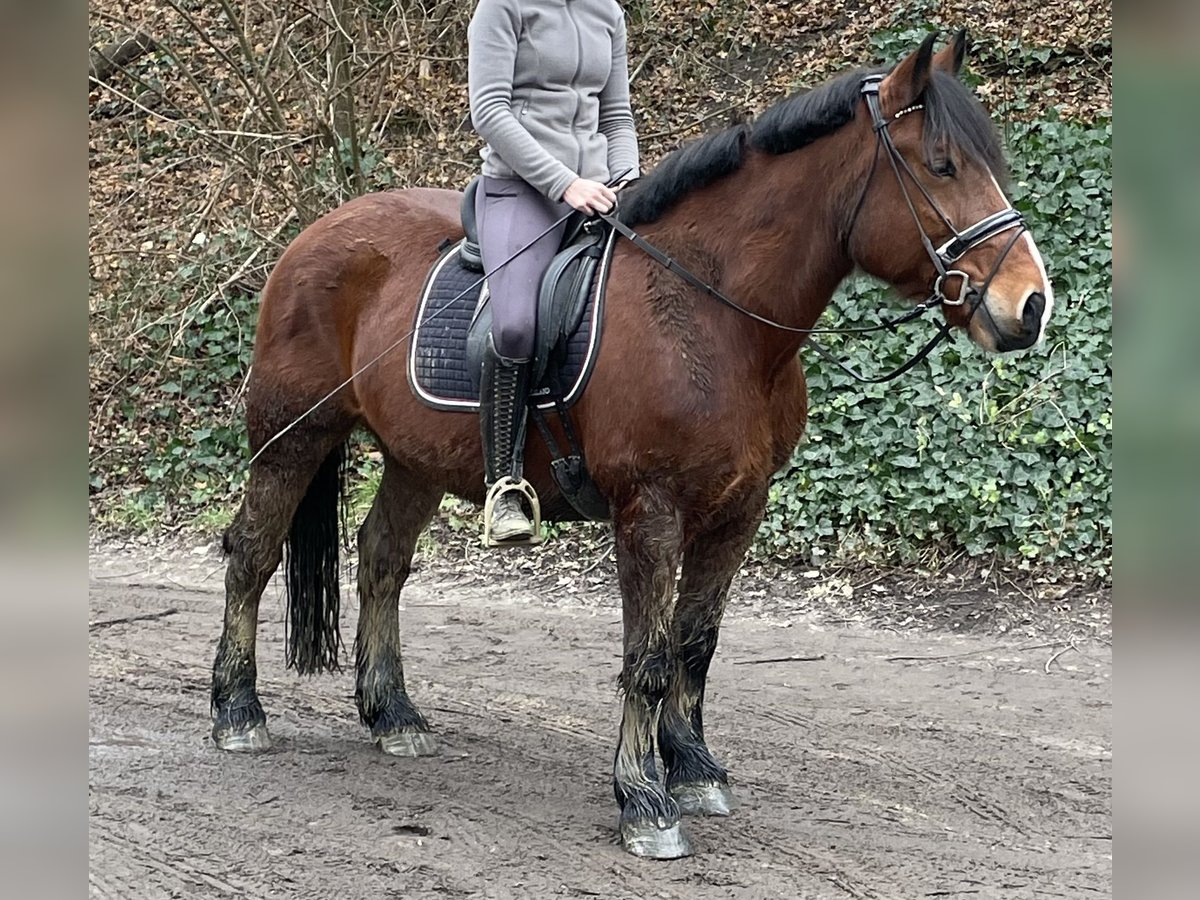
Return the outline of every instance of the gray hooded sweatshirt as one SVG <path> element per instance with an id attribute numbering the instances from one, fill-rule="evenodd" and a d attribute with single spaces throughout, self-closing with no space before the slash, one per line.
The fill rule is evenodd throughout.
<path id="1" fill-rule="evenodd" d="M 637 177 L 639 164 L 635 127 L 630 105 L 624 12 L 615 0 L 479 0 L 468 30 L 469 44 L 468 74 L 471 120 L 487 145 L 482 151 L 484 176 L 523 179 L 551 200 L 558 201 L 577 176 L 603 182 Z"/>

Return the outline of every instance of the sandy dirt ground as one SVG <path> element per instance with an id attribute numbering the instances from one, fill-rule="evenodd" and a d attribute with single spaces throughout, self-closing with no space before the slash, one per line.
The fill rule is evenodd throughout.
<path id="1" fill-rule="evenodd" d="M 572 599 L 523 581 L 459 584 L 440 573 L 418 572 L 404 593 L 402 617 L 410 692 L 440 734 L 442 755 L 417 761 L 387 758 L 370 744 L 354 710 L 352 672 L 304 680 L 283 669 L 282 601 L 277 584 L 264 597 L 259 635 L 259 684 L 275 747 L 256 757 L 221 754 L 209 740 L 209 669 L 221 619 L 220 562 L 208 553 L 143 557 L 93 548 L 90 595 L 90 896 L 101 898 L 712 898 L 1080 898 L 1111 896 L 1111 643 L 1090 626 L 1072 631 L 1060 617 L 1041 635 L 1033 615 L 1019 633 L 865 626 L 816 615 L 792 586 L 765 604 L 742 603 L 737 589 L 711 675 L 705 718 L 711 748 L 728 766 L 740 806 L 729 819 L 688 819 L 696 856 L 671 862 L 638 861 L 617 847 L 610 773 L 618 717 L 619 611 L 612 589 Z M 352 637 L 357 610 L 350 591 L 342 633 Z M 773 594 L 761 577 L 750 595 Z"/>

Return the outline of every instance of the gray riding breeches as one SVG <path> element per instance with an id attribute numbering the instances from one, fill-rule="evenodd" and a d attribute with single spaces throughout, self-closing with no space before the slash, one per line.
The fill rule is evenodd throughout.
<path id="1" fill-rule="evenodd" d="M 506 264 L 500 265 L 571 210 L 567 204 L 549 200 L 523 180 L 495 178 L 484 176 L 476 197 L 476 216 L 480 248 L 485 271 L 492 272 L 488 279 L 492 310 L 492 336 L 497 353 L 510 359 L 527 359 L 534 351 L 538 287 L 542 276 L 558 248 L 566 226 L 563 222 Z"/>

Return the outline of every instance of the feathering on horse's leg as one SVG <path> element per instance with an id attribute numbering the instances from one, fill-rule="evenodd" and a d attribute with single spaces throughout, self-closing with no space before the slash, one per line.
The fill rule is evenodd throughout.
<path id="1" fill-rule="evenodd" d="M 266 750 L 270 745 L 265 716 L 256 691 L 256 630 L 259 604 L 264 588 L 280 563 L 290 527 L 320 460 L 305 469 L 281 467 L 272 460 L 253 466 L 240 507 L 222 542 L 227 561 L 225 582 L 226 598 L 224 625 L 214 661 L 212 688 L 213 739 L 221 749 L 239 751 Z"/>
<path id="2" fill-rule="evenodd" d="M 359 558 L 358 581 L 360 612 L 356 642 L 356 701 L 362 722 L 371 729 L 371 735 L 385 753 L 401 756 L 426 756 L 437 752 L 437 744 L 425 719 L 407 695 L 402 662 L 398 600 L 409 573 L 418 538 L 437 508 L 444 491 L 402 468 L 391 456 L 385 454 L 384 471 L 378 493 L 358 534 Z"/>
<path id="3" fill-rule="evenodd" d="M 223 629 L 214 661 L 211 703 L 214 740 L 222 750 L 261 751 L 271 746 L 265 716 L 257 694 L 255 652 L 257 615 L 262 592 L 281 561 L 286 541 L 289 554 L 288 577 L 289 613 L 291 617 L 289 663 L 303 671 L 313 671 L 314 659 L 326 659 L 339 640 L 336 629 L 337 522 L 342 445 L 354 423 L 335 411 L 318 421 L 309 420 L 272 445 L 252 465 L 241 505 L 222 541 L 226 557 L 226 605 Z M 252 449 L 261 448 L 278 429 L 263 422 L 261 397 L 252 393 L 248 405 Z M 266 406 L 278 413 L 276 402 Z"/>
<path id="4" fill-rule="evenodd" d="M 661 706 L 667 692 L 673 667 L 669 631 L 682 538 L 678 513 L 668 499 L 644 488 L 626 502 L 617 505 L 614 517 L 618 571 L 623 602 L 624 648 L 621 682 L 625 697 L 614 767 L 614 793 L 621 808 L 619 827 L 623 848 L 636 855 L 665 860 L 691 854 L 690 843 L 681 828 L 678 806 L 667 792 L 655 766 L 654 741 Z"/>
<path id="5" fill-rule="evenodd" d="M 694 540 L 684 555 L 678 599 L 673 613 L 672 640 L 675 671 L 659 722 L 658 738 L 668 790 L 684 815 L 730 815 L 735 805 L 726 770 L 714 757 L 705 742 L 703 727 L 703 707 L 707 674 L 715 650 L 730 585 L 743 561 L 762 517 L 766 496 L 765 488 L 747 499 L 725 522 Z"/>

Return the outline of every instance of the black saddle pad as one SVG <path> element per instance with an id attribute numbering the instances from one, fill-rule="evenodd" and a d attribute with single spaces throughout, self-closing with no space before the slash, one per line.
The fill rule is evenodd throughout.
<path id="1" fill-rule="evenodd" d="M 418 304 L 408 363 L 408 377 L 412 391 L 425 404 L 436 409 L 461 412 L 478 411 L 478 376 L 472 377 L 467 358 L 467 335 L 486 298 L 486 283 L 477 271 L 468 270 L 460 263 L 459 244 L 454 244 L 438 258 L 428 277 Z M 605 285 L 612 256 L 611 241 L 596 270 L 577 329 L 551 351 L 554 358 L 532 396 L 539 408 L 554 409 L 558 394 L 567 408 L 579 399 L 590 376 L 600 342 Z"/>

